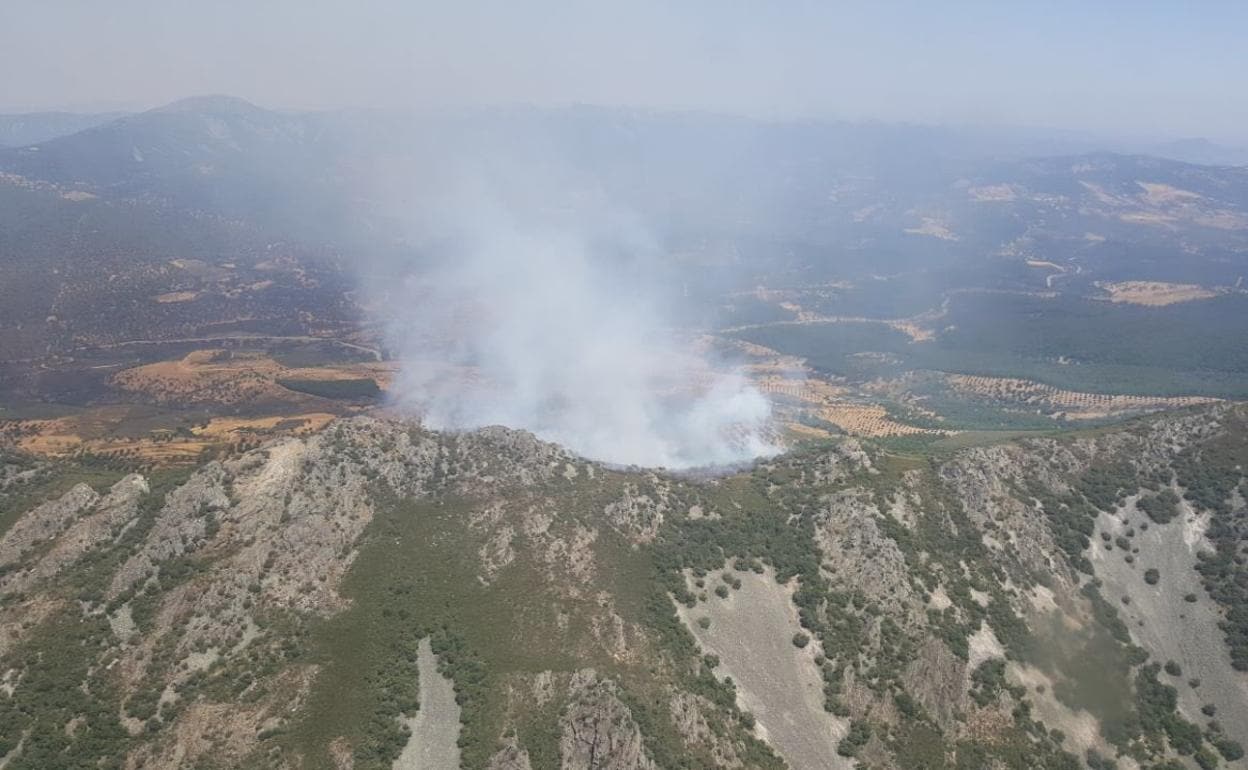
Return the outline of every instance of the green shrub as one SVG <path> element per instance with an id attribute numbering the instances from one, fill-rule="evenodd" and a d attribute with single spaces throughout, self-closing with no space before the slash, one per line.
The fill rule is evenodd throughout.
<path id="1" fill-rule="evenodd" d="M 837 754 L 843 757 L 855 757 L 871 738 L 872 732 L 870 725 L 866 722 L 861 720 L 853 720 L 847 734 L 837 745 Z"/>
<path id="2" fill-rule="evenodd" d="M 906 692 L 900 692 L 894 695 L 894 702 L 899 712 L 904 718 L 913 720 L 919 717 L 921 713 L 921 708 L 918 702 Z"/>
<path id="3" fill-rule="evenodd" d="M 1143 496 L 1137 500 L 1136 507 L 1147 515 L 1155 523 L 1166 524 L 1178 514 L 1179 497 L 1172 491 L 1167 489 L 1155 495 Z"/>
<path id="4" fill-rule="evenodd" d="M 1222 736 L 1213 738 L 1211 741 L 1223 758 L 1230 762 L 1237 761 L 1245 756 L 1245 752 L 1241 744 L 1234 740 Z"/>
<path id="5" fill-rule="evenodd" d="M 1219 762 L 1217 755 L 1215 754 L 1206 747 L 1202 747 L 1196 751 L 1193 757 L 1199 767 L 1203 770 L 1212 770 L 1218 766 Z"/>

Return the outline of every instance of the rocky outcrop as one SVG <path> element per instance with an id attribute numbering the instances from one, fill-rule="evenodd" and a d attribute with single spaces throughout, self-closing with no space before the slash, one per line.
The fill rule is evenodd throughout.
<path id="1" fill-rule="evenodd" d="M 921 625 L 926 621 L 921 601 L 917 601 L 910 581 L 906 558 L 895 541 L 882 533 L 876 521 L 878 510 L 864 490 L 850 489 L 829 495 L 819 517 L 815 537 L 824 561 L 847 589 L 864 591 L 884 605 L 891 615 L 912 625 Z"/>
<path id="2" fill-rule="evenodd" d="M 681 691 L 672 692 L 669 704 L 673 725 L 688 745 L 706 747 L 714 759 L 717 767 L 730 769 L 743 767 L 743 763 L 734 744 L 717 733 L 709 724 L 706 715 L 713 707 L 705 698 Z"/>
<path id="3" fill-rule="evenodd" d="M 125 526 L 132 522 L 137 513 L 140 498 L 149 491 L 146 479 L 139 474 L 131 474 L 114 484 L 106 495 L 92 505 L 79 508 L 80 515 L 67 524 L 46 553 L 31 568 L 0 578 L 0 591 L 26 591 L 39 582 L 51 578 L 74 563 L 92 549 L 117 537 Z M 83 495 L 82 500 L 91 499 Z M 72 503 L 67 510 L 75 507 Z"/>
<path id="4" fill-rule="evenodd" d="M 655 770 L 656 766 L 646 753 L 641 733 L 628 707 L 618 698 L 616 686 L 608 680 L 600 679 L 594 670 L 582 670 L 572 677 L 566 714 L 562 720 L 560 747 L 563 770 Z"/>
<path id="5" fill-rule="evenodd" d="M 17 563 L 28 552 L 66 530 L 75 518 L 98 502 L 99 496 L 89 485 L 80 483 L 58 498 L 39 505 L 19 518 L 0 541 L 0 567 Z"/>
<path id="6" fill-rule="evenodd" d="M 528 752 L 518 745 L 514 738 L 509 738 L 504 741 L 504 745 L 491 759 L 488 770 L 532 770 Z"/>
<path id="7" fill-rule="evenodd" d="M 655 477 L 650 476 L 649 491 L 643 491 L 640 485 L 633 483 L 625 483 L 621 497 L 607 505 L 603 511 L 604 518 L 610 525 L 636 542 L 649 542 L 653 540 L 669 510 L 667 490 Z"/>

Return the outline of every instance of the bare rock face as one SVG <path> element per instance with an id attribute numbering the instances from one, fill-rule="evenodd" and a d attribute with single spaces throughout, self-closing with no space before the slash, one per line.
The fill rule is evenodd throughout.
<path id="1" fill-rule="evenodd" d="M 621 497 L 606 506 L 603 513 L 605 518 L 614 528 L 637 542 L 649 542 L 653 540 L 669 510 L 666 489 L 656 483 L 649 492 L 643 491 L 638 484 L 626 483 Z M 649 479 L 658 482 L 652 475 Z"/>
<path id="2" fill-rule="evenodd" d="M 560 747 L 563 770 L 652 770 L 657 767 L 645 752 L 641 733 L 628 708 L 618 697 L 615 685 L 609 681 L 600 679 L 593 670 L 583 670 L 574 675 L 570 684 L 570 699 L 564 719 Z"/>
<path id="3" fill-rule="evenodd" d="M 833 446 L 815 469 L 813 481 L 818 484 L 839 482 L 847 478 L 850 474 L 860 471 L 875 472 L 868 454 L 857 440 L 847 438 Z"/>
<path id="4" fill-rule="evenodd" d="M 957 713 L 966 707 L 966 696 L 965 681 L 968 674 L 968 664 L 954 656 L 945 645 L 933 639 L 929 639 L 919 646 L 914 660 L 906 667 L 902 677 L 908 691 L 936 720 L 945 729 L 954 729 Z"/>
<path id="5" fill-rule="evenodd" d="M 961 502 L 969 519 L 989 534 L 984 537 L 985 545 L 999 552 L 1007 551 L 1029 571 L 1051 575 L 1060 584 L 1073 587 L 1078 581 L 1063 560 L 1055 557 L 1060 551 L 1041 511 L 1037 510 L 1035 501 L 1019 495 L 1033 482 L 1045 488 L 1060 495 L 1070 489 L 1065 479 L 1085 468 L 1087 464 L 1067 449 L 1048 441 L 1037 441 L 1027 450 L 1014 445 L 971 449 L 941 467 L 941 477 Z"/>
<path id="6" fill-rule="evenodd" d="M 867 494 L 860 490 L 851 489 L 829 496 L 816 533 L 816 539 L 825 561 L 845 582 L 848 587 L 863 590 L 880 601 L 899 622 L 903 617 L 911 626 L 922 626 L 927 620 L 921 602 L 917 601 L 910 583 L 906 558 L 894 540 L 883 534 L 875 520 L 877 510 Z"/>
<path id="7" fill-rule="evenodd" d="M 14 524 L 0 541 L 0 566 L 6 566 L 18 562 L 25 553 L 63 532 L 77 516 L 98 502 L 99 496 L 89 485 L 79 483 L 59 498 L 45 503 L 28 512 Z"/>
<path id="8" fill-rule="evenodd" d="M 207 524 L 205 512 L 229 508 L 230 502 L 226 489 L 227 473 L 219 463 L 211 463 L 191 476 L 186 483 L 170 492 L 142 548 L 127 561 L 114 577 L 107 594 L 110 599 L 129 589 L 153 571 L 157 562 L 187 553 L 204 537 Z"/>
<path id="9" fill-rule="evenodd" d="M 407 743 L 392 765 L 392 770 L 423 770 L 427 768 L 456 767 L 460 766 L 460 749 L 457 743 L 460 731 L 461 709 L 456 700 L 452 682 L 438 670 L 437 659 L 432 650 L 430 639 L 427 637 L 420 642 L 418 653 L 419 681 L 419 710 L 405 722 L 411 731 Z"/>
<path id="10" fill-rule="evenodd" d="M 705 715 L 711 704 L 704 698 L 687 692 L 673 692 L 669 703 L 674 727 L 689 745 L 709 747 L 717 767 L 728 768 L 739 768 L 744 766 L 735 745 L 717 734 L 710 726 Z"/>
<path id="11" fill-rule="evenodd" d="M 496 426 L 492 426 L 462 434 L 452 434 L 444 452 L 444 467 L 451 475 L 450 482 L 462 493 L 498 488 L 498 484 L 516 484 L 530 486 L 559 477 L 566 478 L 568 466 L 584 462 L 557 445 L 542 441 L 529 432 Z"/>
<path id="12" fill-rule="evenodd" d="M 34 585 L 55 575 L 73 564 L 91 549 L 117 536 L 125 525 L 132 521 L 137 514 L 139 499 L 149 491 L 147 481 L 140 474 L 130 474 L 116 483 L 103 498 L 95 497 L 95 502 L 79 509 L 80 515 L 69 523 L 61 522 L 56 526 L 65 526 L 48 551 L 28 569 L 0 580 L 0 591 L 25 591 Z M 63 512 L 76 507 L 72 504 L 59 510 Z M 81 500 L 92 499 L 84 495 Z"/>
<path id="13" fill-rule="evenodd" d="M 506 740 L 503 747 L 492 757 L 487 770 L 532 770 L 528 752 L 517 744 L 514 738 Z"/>
<path id="14" fill-rule="evenodd" d="M 676 608 L 703 653 L 715 656 L 715 676 L 733 681 L 737 705 L 754 716 L 754 735 L 768 744 L 792 770 L 842 770 L 849 767 L 849 761 L 835 755 L 835 748 L 849 726 L 826 710 L 819 667 L 815 664 L 818 642 L 799 647 L 792 640 L 803 631 L 791 595 L 797 583 L 779 584 L 770 569 L 761 574 L 724 572 L 707 576 L 721 582 L 726 573 L 741 584 L 725 596 L 713 595 L 704 603 Z M 705 624 L 698 622 L 702 617 L 710 621 Z"/>

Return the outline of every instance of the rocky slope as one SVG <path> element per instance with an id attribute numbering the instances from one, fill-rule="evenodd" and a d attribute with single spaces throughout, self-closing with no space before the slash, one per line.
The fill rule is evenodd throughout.
<path id="1" fill-rule="evenodd" d="M 0 460 L 0 767 L 370 768 L 411 765 L 424 755 L 455 756 L 470 768 L 1023 768 L 1236 766 L 1248 736 L 1248 571 L 1244 566 L 1248 409 L 1219 406 L 1158 417 L 1099 432 L 915 456 L 848 439 L 762 462 L 747 471 L 705 478 L 605 468 L 522 433 L 496 428 L 452 436 L 370 416 L 338 421 L 319 433 L 208 461 L 191 470 L 140 474 L 79 460 L 49 465 L 6 450 Z M 430 654 L 453 686 L 460 717 L 418 714 L 433 699 Z"/>

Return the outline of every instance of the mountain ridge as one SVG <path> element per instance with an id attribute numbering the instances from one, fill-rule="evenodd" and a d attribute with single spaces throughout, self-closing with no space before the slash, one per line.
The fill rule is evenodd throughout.
<path id="1" fill-rule="evenodd" d="M 48 711 L 1 712 L 18 769 L 62 751 L 84 757 L 106 745 L 149 767 L 201 766 L 388 767 L 409 739 L 401 717 L 415 712 L 418 643 L 427 637 L 463 708 L 460 744 L 464 767 L 593 767 L 603 751 L 615 767 L 849 767 L 852 757 L 876 767 L 946 766 L 1075 767 L 1087 756 L 1129 767 L 1194 753 L 1213 763 L 1236 754 L 1244 683 L 1219 576 L 1203 566 L 1238 548 L 1246 408 L 1222 405 L 1144 419 L 1118 428 L 912 458 L 848 439 L 757 463 L 752 470 L 708 481 L 605 468 L 509 428 L 439 435 L 402 421 L 357 417 L 169 475 L 121 476 L 95 492 L 79 484 L 26 511 L 0 538 L 6 634 L 0 655 L 18 674 L 10 705 L 38 697 L 35 685 L 58 675 L 22 653 L 71 621 L 83 624 L 73 637 L 98 646 L 98 668 L 87 666 L 88 697 Z M 751 645 L 777 644 L 758 679 L 727 638 L 736 606 L 793 619 L 750 627 Z M 5 459 L 5 498 L 82 472 L 14 457 Z M 1157 595 L 1211 637 L 1194 649 L 1173 646 L 1169 617 L 1138 616 L 1135 608 Z M 782 739 L 781 721 L 794 708 L 831 726 L 809 751 Z M 1179 514 L 1141 513 L 1134 503 L 1182 483 Z M 86 712 L 76 739 L 47 728 Z M 121 720 L 83 709 L 98 700 L 120 708 Z M 809 707 L 790 703 L 793 687 L 818 693 Z M 1216 705 L 1219 727 L 1200 727 L 1208 703 Z M 1145 570 L 1168 559 L 1155 588 Z M 1189 543 L 1190 516 L 1208 533 Z M 196 737 L 203 723 L 220 732 L 217 741 Z M 1111 709 L 1098 691 L 1126 699 Z"/>

